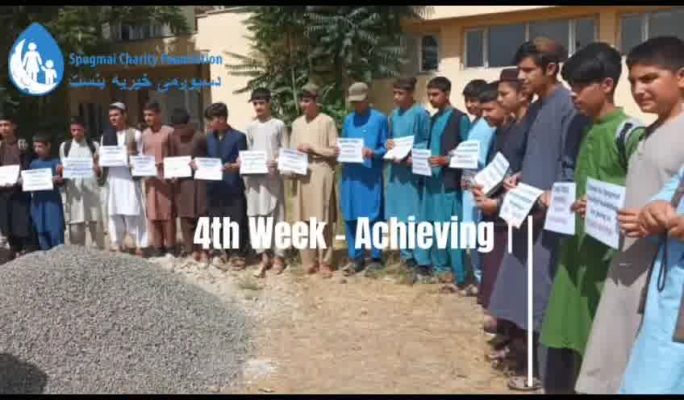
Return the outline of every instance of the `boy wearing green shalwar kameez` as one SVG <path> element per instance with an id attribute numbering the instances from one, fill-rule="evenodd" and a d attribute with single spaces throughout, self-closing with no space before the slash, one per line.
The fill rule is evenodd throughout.
<path id="1" fill-rule="evenodd" d="M 570 84 L 574 103 L 579 111 L 592 119 L 593 123 L 581 142 L 576 164 L 575 177 L 577 201 L 573 205 L 574 211 L 578 214 L 575 235 L 564 240 L 561 247 L 557 272 L 555 276 L 549 302 L 541 332 L 541 342 L 549 348 L 545 381 L 546 393 L 572 393 L 579 370 L 581 357 L 591 330 L 592 321 L 598 305 L 602 288 L 614 250 L 585 233 L 584 226 L 585 196 L 587 180 L 591 178 L 619 185 L 624 185 L 628 159 L 643 134 L 642 126 L 638 121 L 631 119 L 613 101 L 615 89 L 621 72 L 621 58 L 618 52 L 605 43 L 593 43 L 580 50 L 564 64 L 562 77 Z"/>

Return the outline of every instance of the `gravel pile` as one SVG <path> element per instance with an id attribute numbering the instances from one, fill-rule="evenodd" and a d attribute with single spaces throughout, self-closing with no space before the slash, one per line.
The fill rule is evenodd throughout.
<path id="1" fill-rule="evenodd" d="M 0 393 L 34 392 L 55 393 L 209 393 L 229 387 L 239 379 L 248 348 L 245 317 L 235 305 L 229 304 L 155 265 L 127 255 L 119 255 L 81 247 L 61 246 L 46 252 L 36 252 L 0 266 Z"/>

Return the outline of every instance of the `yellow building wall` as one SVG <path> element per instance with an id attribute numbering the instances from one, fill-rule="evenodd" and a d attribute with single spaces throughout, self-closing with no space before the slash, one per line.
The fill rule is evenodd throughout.
<path id="1" fill-rule="evenodd" d="M 542 7 L 486 6 L 436 6 L 435 10 L 440 10 L 443 19 L 439 20 L 433 18 L 426 21 L 405 24 L 405 30 L 412 34 L 437 34 L 440 47 L 440 62 L 436 73 L 419 73 L 416 94 L 417 100 L 430 109 L 426 96 L 426 83 L 434 76 L 444 76 L 450 79 L 452 83 L 451 101 L 455 107 L 465 110 L 464 100 L 461 93 L 465 85 L 472 79 L 497 80 L 502 68 L 464 68 L 463 59 L 464 34 L 466 29 L 496 25 L 562 18 L 573 18 L 589 16 L 597 16 L 598 23 L 597 36 L 599 41 L 603 41 L 617 47 L 620 38 L 619 23 L 621 14 L 647 11 L 671 7 L 615 6 L 611 7 L 601 6 Z M 632 98 L 627 77 L 628 71 L 623 61 L 623 72 L 616 91 L 616 104 L 623 107 L 628 114 L 641 119 L 645 124 L 655 120 L 655 116 L 642 113 Z M 374 105 L 386 113 L 392 109 L 392 80 L 374 80 L 371 88 Z M 460 17 L 449 18 L 452 14 Z"/>
<path id="2" fill-rule="evenodd" d="M 229 12 L 213 12 L 198 17 L 197 44 L 199 49 L 206 50 L 215 55 L 221 55 L 227 64 L 236 63 L 236 60 L 225 53 L 227 51 L 247 56 L 250 50 L 250 42 L 246 36 L 249 34 L 244 23 L 249 14 Z M 220 87 L 214 87 L 204 92 L 204 103 L 206 107 L 212 102 L 223 102 L 227 104 L 229 112 L 229 122 L 234 128 L 244 131 L 247 125 L 253 118 L 254 113 L 251 105 L 248 101 L 250 92 L 235 94 L 234 91 L 245 87 L 249 79 L 245 77 L 231 75 L 225 66 L 212 64 L 209 69 L 211 79 L 215 80 L 220 77 L 222 83 Z"/>

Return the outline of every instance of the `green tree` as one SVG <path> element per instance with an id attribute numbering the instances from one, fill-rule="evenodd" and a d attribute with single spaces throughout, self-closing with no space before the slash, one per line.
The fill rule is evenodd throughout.
<path id="1" fill-rule="evenodd" d="M 8 54 L 12 45 L 21 32 L 34 22 L 42 24 L 56 39 L 64 54 L 73 52 L 96 55 L 110 52 L 113 44 L 108 31 L 109 27 L 122 23 L 135 26 L 153 23 L 168 24 L 175 34 L 188 32 L 189 28 L 179 8 L 174 6 L 0 6 L 0 47 Z M 9 111 L 17 114 L 20 121 L 23 135 L 28 135 L 35 129 L 62 130 L 68 117 L 67 85 L 62 85 L 49 96 L 37 97 L 21 95 L 9 81 L 7 57 L 0 57 L 0 112 Z M 65 77 L 70 76 L 73 72 L 65 59 Z"/>
<path id="2" fill-rule="evenodd" d="M 252 51 L 250 55 L 229 54 L 237 58 L 237 63 L 228 66 L 230 73 L 252 77 L 245 88 L 241 88 L 236 92 L 243 92 L 259 86 L 266 86 L 274 92 L 274 103 L 276 111 L 290 124 L 298 115 L 297 91 L 309 79 L 321 86 L 321 101 L 325 110 L 340 124 L 347 111 L 345 100 L 345 90 L 354 81 L 363 81 L 369 83 L 374 79 L 398 76 L 402 65 L 407 61 L 401 39 L 401 20 L 407 18 L 419 18 L 425 14 L 425 7 L 407 6 L 386 7 L 380 6 L 355 7 L 347 6 L 268 7 L 252 6 L 242 10 L 251 14 L 247 21 L 252 41 Z"/>

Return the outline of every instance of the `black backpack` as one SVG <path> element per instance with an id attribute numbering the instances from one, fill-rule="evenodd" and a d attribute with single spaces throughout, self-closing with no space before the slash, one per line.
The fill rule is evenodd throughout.
<path id="1" fill-rule="evenodd" d="M 96 154 L 96 148 L 94 143 L 90 138 L 85 138 L 87 145 L 93 156 Z M 68 158 L 73 140 L 74 139 L 64 142 L 64 156 Z M 103 186 L 106 182 L 106 175 L 104 169 L 98 178 L 97 176 L 97 182 L 99 186 Z"/>

